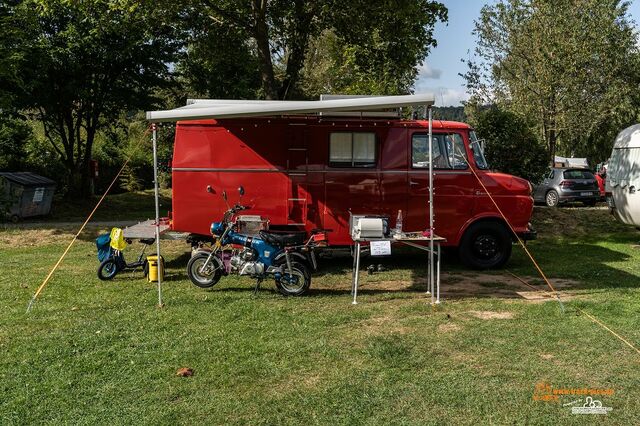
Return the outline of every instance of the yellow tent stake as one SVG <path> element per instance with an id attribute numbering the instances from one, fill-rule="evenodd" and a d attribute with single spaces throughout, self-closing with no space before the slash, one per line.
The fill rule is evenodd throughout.
<path id="1" fill-rule="evenodd" d="M 28 304 L 26 312 L 29 313 L 37 298 L 51 278 L 53 274 L 69 251 L 96 211 L 128 163 L 130 159 L 126 159 L 122 167 L 118 172 L 111 183 L 98 202 L 81 227 L 69 244 L 57 262 L 39 287 Z"/>

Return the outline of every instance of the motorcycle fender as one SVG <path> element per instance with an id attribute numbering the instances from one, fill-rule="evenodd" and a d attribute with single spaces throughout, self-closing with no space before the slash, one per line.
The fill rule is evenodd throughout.
<path id="1" fill-rule="evenodd" d="M 295 252 L 290 252 L 289 255 L 292 260 L 300 261 L 307 265 L 310 263 L 308 257 L 302 254 L 303 253 Z M 284 251 L 283 251 L 275 257 L 273 263 L 276 264 L 282 259 L 284 262 L 286 258 Z"/>
<path id="2" fill-rule="evenodd" d="M 210 248 L 206 247 L 202 247 L 192 250 L 191 255 L 191 257 L 193 257 L 198 254 L 200 253 L 204 253 L 208 254 L 212 251 Z"/>

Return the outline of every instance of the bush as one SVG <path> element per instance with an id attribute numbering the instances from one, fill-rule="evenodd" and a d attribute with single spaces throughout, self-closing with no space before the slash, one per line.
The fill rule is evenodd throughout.
<path id="1" fill-rule="evenodd" d="M 28 123 L 20 119 L 6 118 L 0 118 L 0 170 L 15 171 L 21 170 L 25 165 L 26 149 L 27 145 L 33 138 L 31 127 Z"/>
<path id="2" fill-rule="evenodd" d="M 514 113 L 502 110 L 496 106 L 487 109 L 481 110 L 474 114 L 475 127 L 478 137 L 485 140 L 485 153 L 491 169 L 521 177 L 533 182 L 538 182 L 549 166 L 547 150 L 535 136 L 528 123 L 522 118 Z"/>

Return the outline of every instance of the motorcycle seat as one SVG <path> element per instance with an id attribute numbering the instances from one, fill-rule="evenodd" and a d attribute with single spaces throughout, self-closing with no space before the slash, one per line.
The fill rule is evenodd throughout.
<path id="1" fill-rule="evenodd" d="M 264 240 L 268 244 L 278 247 L 290 246 L 297 245 L 301 245 L 305 243 L 306 237 L 306 232 L 287 232 L 265 231 L 263 230 L 259 232 L 260 238 Z"/>

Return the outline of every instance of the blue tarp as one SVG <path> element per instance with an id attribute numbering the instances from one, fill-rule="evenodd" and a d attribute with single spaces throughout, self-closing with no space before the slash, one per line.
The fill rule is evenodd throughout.
<path id="1" fill-rule="evenodd" d="M 110 234 L 107 233 L 99 236 L 96 240 L 96 244 L 98 252 L 98 260 L 101 262 L 108 258 L 113 254 L 113 250 L 110 245 Z"/>

